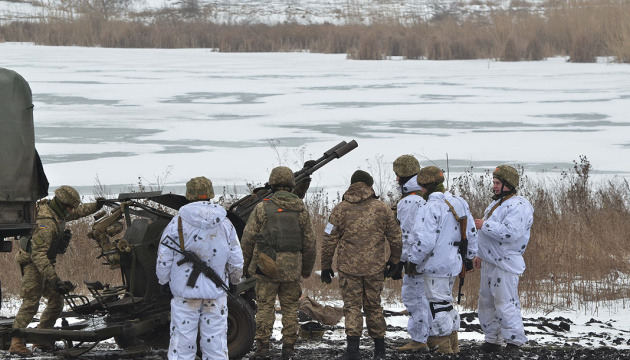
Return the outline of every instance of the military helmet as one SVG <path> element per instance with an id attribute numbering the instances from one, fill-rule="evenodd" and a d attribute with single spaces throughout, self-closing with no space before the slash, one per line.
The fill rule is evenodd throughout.
<path id="1" fill-rule="evenodd" d="M 428 166 L 424 167 L 418 172 L 417 179 L 418 184 L 421 185 L 436 183 L 443 183 L 445 179 L 443 173 L 441 169 L 435 166 Z"/>
<path id="2" fill-rule="evenodd" d="M 272 169 L 269 179 L 268 183 L 272 186 L 289 187 L 295 187 L 295 182 L 294 175 L 290 168 L 283 166 L 279 166 Z"/>
<path id="3" fill-rule="evenodd" d="M 80 205 L 81 201 L 80 196 L 77 190 L 70 186 L 66 185 L 62 185 L 54 191 L 55 197 L 58 201 L 64 205 L 72 208 L 76 208 Z"/>
<path id="4" fill-rule="evenodd" d="M 500 165 L 495 169 L 493 173 L 493 177 L 497 178 L 504 181 L 508 184 L 514 189 L 519 186 L 519 176 L 518 172 L 515 168 L 508 165 Z"/>
<path id="5" fill-rule="evenodd" d="M 208 200 L 214 198 L 214 193 L 212 183 L 210 180 L 202 176 L 193 178 L 187 182 L 186 187 L 186 199 L 190 201 L 204 200 Z"/>
<path id="6" fill-rule="evenodd" d="M 393 170 L 397 176 L 402 177 L 410 177 L 417 174 L 420 170 L 420 166 L 418 160 L 414 156 L 410 155 L 402 155 L 395 160 L 393 164 Z"/>

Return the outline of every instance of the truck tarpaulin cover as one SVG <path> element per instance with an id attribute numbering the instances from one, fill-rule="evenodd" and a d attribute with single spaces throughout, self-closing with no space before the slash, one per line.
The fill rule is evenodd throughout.
<path id="1" fill-rule="evenodd" d="M 48 182 L 43 170 L 40 158 L 35 149 L 32 94 L 29 84 L 23 77 L 11 70 L 0 68 L 0 201 L 32 201 L 37 200 L 48 195 Z"/>

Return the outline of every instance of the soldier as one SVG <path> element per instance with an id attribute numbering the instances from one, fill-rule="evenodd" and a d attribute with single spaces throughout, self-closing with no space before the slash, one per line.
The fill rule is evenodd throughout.
<path id="1" fill-rule="evenodd" d="M 390 208 L 375 196 L 372 177 L 365 171 L 358 170 L 351 176 L 351 185 L 343 196 L 343 201 L 334 207 L 325 230 L 321 261 L 321 281 L 330 284 L 334 275 L 332 264 L 334 253 L 338 248 L 337 261 L 340 287 L 344 304 L 345 328 L 347 339 L 347 349 L 340 359 L 360 359 L 359 347 L 363 326 L 362 308 L 365 313 L 369 336 L 374 339 L 374 359 L 385 359 L 384 337 L 386 330 L 386 325 L 381 304 L 381 294 L 384 283 L 384 275 L 389 276 L 396 272 L 402 251 L 401 231 Z M 390 255 L 387 263 L 384 255 L 389 251 Z"/>
<path id="2" fill-rule="evenodd" d="M 22 275 L 22 283 L 20 289 L 20 296 L 23 301 L 13 324 L 14 329 L 25 329 L 38 311 L 39 303 L 42 296 L 47 299 L 47 305 L 40 318 L 38 329 L 49 329 L 53 327 L 63 308 L 63 295 L 74 289 L 74 285 L 69 281 L 63 281 L 59 279 L 54 267 L 57 255 L 65 253 L 72 235 L 71 231 L 65 228 L 67 221 L 75 220 L 94 213 L 104 205 L 104 199 L 99 198 L 96 202 L 82 205 L 78 192 L 70 186 L 64 185 L 56 189 L 52 200 L 42 200 L 38 205 L 36 222 L 38 226 L 30 237 L 24 237 L 20 239 L 20 248 L 16 255 L 16 260 L 20 267 Z M 16 336 L 12 338 L 9 353 L 23 356 L 32 354 L 30 350 L 26 347 L 23 338 Z M 42 351 L 49 351 L 53 349 L 53 342 L 33 344 L 33 349 L 38 349 Z"/>
<path id="3" fill-rule="evenodd" d="M 477 248 L 476 230 L 472 223 L 468 226 L 467 220 L 464 228 L 469 242 L 467 255 L 460 255 L 459 248 L 462 238 L 461 227 L 465 225 L 459 219 L 472 219 L 468 204 L 462 198 L 454 196 L 446 190 L 443 184 L 444 178 L 442 171 L 437 166 L 429 166 L 421 169 L 418 174 L 417 180 L 427 204 L 419 209 L 411 234 L 412 247 L 410 252 L 409 261 L 416 265 L 417 271 L 424 274 L 425 289 L 430 311 L 433 319 L 427 345 L 431 348 L 437 347 L 437 353 L 455 353 L 459 352 L 457 333 L 460 321 L 459 315 L 452 305 L 452 292 L 455 279 L 462 270 L 462 257 L 472 260 L 476 254 Z"/>
<path id="4" fill-rule="evenodd" d="M 402 230 L 403 246 L 401 261 L 397 276 L 392 277 L 395 281 L 399 276 L 403 279 L 401 297 L 409 315 L 407 330 L 412 340 L 397 350 L 402 351 L 414 351 L 427 348 L 426 344 L 432 321 L 428 300 L 426 298 L 423 274 L 416 271 L 415 266 L 409 266 L 407 261 L 411 244 L 410 234 L 413 227 L 418 209 L 426 204 L 417 181 L 417 175 L 420 170 L 420 165 L 416 158 L 410 155 L 403 155 L 394 160 L 393 167 L 402 197 L 396 207 L 396 214 Z M 405 268 L 405 274 L 402 278 L 402 269 Z"/>
<path id="5" fill-rule="evenodd" d="M 274 193 L 270 199 L 266 199 L 255 207 L 248 220 L 243 233 L 242 243 L 246 276 L 256 276 L 256 300 L 258 308 L 256 318 L 256 335 L 257 349 L 251 358 L 264 358 L 270 355 L 269 343 L 275 319 L 275 299 L 279 298 L 282 315 L 282 359 L 291 359 L 294 355 L 294 346 L 298 336 L 298 301 L 301 294 L 300 277 L 307 278 L 311 275 L 316 256 L 316 242 L 315 235 L 309 214 L 300 198 L 291 192 L 295 185 L 293 172 L 289 168 L 281 166 L 273 169 L 268 182 Z"/>
<path id="6" fill-rule="evenodd" d="M 527 199 L 515 193 L 519 183 L 519 175 L 516 169 L 507 165 L 500 165 L 493 171 L 493 200 L 485 210 L 483 219 L 475 219 L 475 225 L 479 232 L 479 257 L 474 258 L 474 264 L 477 269 L 481 269 L 480 288 L 478 307 L 479 320 L 486 339 L 480 350 L 487 352 L 497 352 L 501 350 L 504 340 L 508 351 L 516 350 L 527 341 L 524 331 L 518 293 L 519 276 L 526 270 L 523 255 L 528 243 L 533 220 L 533 208 Z"/>
<path id="7" fill-rule="evenodd" d="M 197 351 L 197 339 L 199 334 L 203 359 L 228 359 L 227 334 L 228 323 L 227 293 L 206 276 L 200 276 L 193 281 L 196 269 L 189 263 L 177 264 L 184 256 L 163 245 L 175 246 L 194 253 L 219 275 L 225 283 L 238 284 L 243 272 L 243 257 L 235 228 L 228 218 L 226 210 L 220 206 L 207 201 L 214 197 L 212 182 L 203 176 L 191 179 L 186 185 L 186 199 L 192 202 L 180 208 L 179 215 L 174 217 L 164 231 L 158 251 L 156 274 L 160 285 L 168 285 L 173 296 L 171 300 L 171 328 L 168 360 L 195 359 Z"/>

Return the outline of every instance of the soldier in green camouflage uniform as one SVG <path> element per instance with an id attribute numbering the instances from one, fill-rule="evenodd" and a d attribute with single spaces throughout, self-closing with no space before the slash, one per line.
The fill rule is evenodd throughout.
<path id="1" fill-rule="evenodd" d="M 343 196 L 343 201 L 334 208 L 325 231 L 321 257 L 322 281 L 329 284 L 333 276 L 332 263 L 335 250 L 338 249 L 337 260 L 340 287 L 344 304 L 344 311 L 347 340 L 347 350 L 340 359 L 360 359 L 359 344 L 363 328 L 362 307 L 365 314 L 369 337 L 374 338 L 375 348 L 374 359 L 385 359 L 384 335 L 387 330 L 380 298 L 384 283 L 384 271 L 388 274 L 397 269 L 402 250 L 402 235 L 401 230 L 390 208 L 383 202 L 377 199 L 372 188 L 373 180 L 369 173 L 359 170 L 352 175 L 350 187 Z M 389 260 L 386 264 L 385 255 L 389 250 Z"/>
<path id="2" fill-rule="evenodd" d="M 57 254 L 64 253 L 72 234 L 65 230 L 66 221 L 75 220 L 94 213 L 103 206 L 104 200 L 99 199 L 96 203 L 80 205 L 81 201 L 78 193 L 74 188 L 64 185 L 55 190 L 55 197 L 51 200 L 42 200 L 39 204 L 36 222 L 37 226 L 31 237 L 23 237 L 20 242 L 21 247 L 16 256 L 16 260 L 22 270 L 22 282 L 20 290 L 20 296 L 23 301 L 13 324 L 13 328 L 18 329 L 26 328 L 38 311 L 39 303 L 42 296 L 47 299 L 47 305 L 41 316 L 38 328 L 43 329 L 52 328 L 63 309 L 63 294 L 73 290 L 72 282 L 60 280 L 54 268 Z M 11 354 L 30 355 L 30 350 L 25 346 L 24 341 L 21 337 L 13 337 L 9 351 Z M 52 343 L 46 344 L 34 344 L 33 347 L 46 351 L 52 349 Z"/>
<path id="3" fill-rule="evenodd" d="M 269 343 L 275 318 L 274 308 L 276 295 L 279 299 L 282 313 L 282 359 L 290 359 L 294 353 L 294 345 L 298 336 L 298 319 L 297 315 L 298 301 L 301 294 L 300 277 L 308 278 L 312 271 L 316 256 L 316 240 L 310 216 L 301 199 L 290 191 L 295 186 L 293 173 L 288 167 L 276 167 L 272 171 L 268 182 L 275 194 L 256 206 L 249 218 L 243 233 L 242 246 L 246 276 L 256 276 L 256 300 L 257 304 L 256 331 L 257 349 L 252 358 L 263 358 L 269 355 Z"/>

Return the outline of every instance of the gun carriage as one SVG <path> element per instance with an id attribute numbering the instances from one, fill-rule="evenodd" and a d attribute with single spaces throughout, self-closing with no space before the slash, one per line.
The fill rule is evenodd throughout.
<path id="1" fill-rule="evenodd" d="M 189 202 L 184 196 L 157 192 L 119 194 L 118 198 L 107 200 L 104 209 L 94 215 L 95 220 L 88 236 L 96 242 L 101 250 L 99 257 L 108 268 L 121 273 L 121 284 L 114 286 L 97 281 L 84 281 L 90 295 L 68 293 L 63 297 L 72 310 L 68 316 L 78 316 L 84 319 L 74 325 L 62 320 L 62 326 L 51 329 L 11 329 L 11 318 L 0 322 L 0 341 L 3 349 L 7 349 L 12 336 L 24 337 L 28 343 L 39 343 L 52 340 L 65 342 L 64 349 L 59 351 L 63 355 L 78 356 L 92 349 L 98 342 L 112 338 L 124 352 L 135 352 L 149 347 L 166 348 L 169 342 L 170 298 L 162 293 L 155 272 L 157 252 L 162 232 L 180 208 Z M 249 277 L 231 287 L 232 294 L 228 298 L 228 348 L 230 358 L 241 358 L 249 352 L 254 341 L 255 327 L 255 277 Z M 234 203 L 228 210 L 228 217 L 233 223 L 240 238 L 250 213 L 256 205 L 273 194 L 271 187 L 266 185 Z M 296 184 L 307 180 L 311 174 L 335 159 L 341 157 L 358 146 L 354 140 L 347 143 L 343 141 L 327 151 L 310 165 L 294 173 Z"/>

